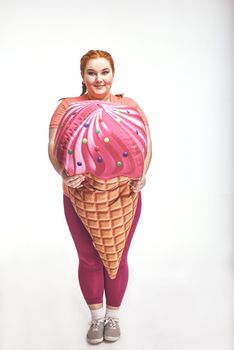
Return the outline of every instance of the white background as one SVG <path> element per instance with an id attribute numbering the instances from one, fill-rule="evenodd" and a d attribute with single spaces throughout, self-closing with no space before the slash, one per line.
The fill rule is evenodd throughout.
<path id="1" fill-rule="evenodd" d="M 233 177 L 232 159 L 233 155 L 232 104 L 232 49 L 231 44 L 232 0 L 204 0 L 100 1 L 51 0 L 31 1 L 1 0 L 0 11 L 1 153 L 0 291 L 0 350 L 39 350 L 88 349 L 85 339 L 89 318 L 89 313 L 78 286 L 76 252 L 63 215 L 61 180 L 50 165 L 47 154 L 48 125 L 59 98 L 79 95 L 81 88 L 79 58 L 90 49 L 104 49 L 112 54 L 117 67 L 112 93 L 123 92 L 137 101 L 149 119 L 153 143 L 153 158 L 143 193 L 143 213 L 129 253 L 130 280 L 121 310 L 122 337 L 118 343 L 100 345 L 98 349 L 197 350 L 232 350 L 232 283 Z"/>

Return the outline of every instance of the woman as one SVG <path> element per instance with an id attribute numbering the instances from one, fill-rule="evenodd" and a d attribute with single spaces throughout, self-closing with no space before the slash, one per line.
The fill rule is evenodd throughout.
<path id="1" fill-rule="evenodd" d="M 114 341 L 118 340 L 120 336 L 119 317 L 118 313 L 128 282 L 128 271 L 127 256 L 129 247 L 140 216 L 141 208 L 141 199 L 140 192 L 146 182 L 145 177 L 147 171 L 151 160 L 151 145 L 150 132 L 147 120 L 143 112 L 134 100 L 120 95 L 112 95 L 110 91 L 112 86 L 115 71 L 113 58 L 108 52 L 100 50 L 90 50 L 81 58 L 80 65 L 81 75 L 83 80 L 82 85 L 82 93 L 79 97 L 69 98 L 64 98 L 55 111 L 50 122 L 49 139 L 49 155 L 51 162 L 55 169 L 61 176 L 63 181 L 64 197 L 64 208 L 66 220 L 76 247 L 79 259 L 79 263 L 78 276 L 81 290 L 91 313 L 91 323 L 87 335 L 87 341 L 92 344 L 98 344 L 104 340 L 109 341 Z M 111 103 L 133 107 L 137 110 L 143 121 L 145 126 L 147 141 L 147 150 L 143 167 L 143 174 L 141 178 L 129 180 L 128 185 L 133 193 L 139 192 L 139 196 L 133 221 L 126 241 L 117 275 L 113 280 L 109 277 L 86 229 L 74 208 L 69 197 L 72 189 L 79 191 L 84 186 L 84 182 L 86 178 L 85 174 L 70 176 L 63 169 L 54 154 L 54 150 L 56 135 L 59 123 L 70 105 L 75 102 L 83 101 L 98 100 L 108 103 Z M 104 291 L 106 298 L 106 309 L 104 312 L 103 299 L 103 295 Z"/>

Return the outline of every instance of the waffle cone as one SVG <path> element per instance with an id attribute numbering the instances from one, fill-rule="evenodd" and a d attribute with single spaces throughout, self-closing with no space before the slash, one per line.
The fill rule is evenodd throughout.
<path id="1" fill-rule="evenodd" d="M 138 197 L 138 193 L 131 191 L 129 184 L 129 179 L 126 177 L 117 177 L 110 179 L 104 180 L 88 175 L 83 187 L 76 189 L 69 187 L 69 196 L 75 210 L 92 238 L 93 244 L 97 251 L 110 278 L 113 279 L 116 277 L 124 248 L 132 224 L 136 209 Z"/>

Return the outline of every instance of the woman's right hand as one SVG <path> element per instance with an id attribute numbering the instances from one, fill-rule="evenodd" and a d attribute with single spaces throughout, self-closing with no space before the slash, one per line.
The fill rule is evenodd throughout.
<path id="1" fill-rule="evenodd" d="M 68 176 L 66 172 L 64 171 L 62 171 L 61 174 L 63 181 L 67 186 L 74 188 L 78 188 L 83 187 L 83 184 L 82 184 L 85 179 L 85 177 L 84 175 L 80 175 Z"/>

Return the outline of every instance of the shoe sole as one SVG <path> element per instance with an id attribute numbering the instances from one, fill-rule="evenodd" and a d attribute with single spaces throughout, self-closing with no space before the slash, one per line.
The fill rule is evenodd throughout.
<path id="1" fill-rule="evenodd" d="M 117 341 L 120 337 L 115 337 L 108 336 L 104 337 L 104 340 L 109 342 L 113 342 Z"/>
<path id="2" fill-rule="evenodd" d="M 87 337 L 87 342 L 90 344 L 98 344 L 102 342 L 103 342 L 104 339 L 102 338 L 104 337 L 97 339 L 88 339 Z"/>

